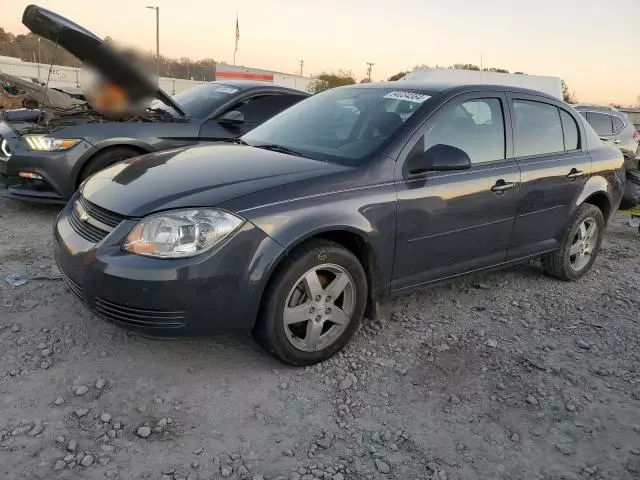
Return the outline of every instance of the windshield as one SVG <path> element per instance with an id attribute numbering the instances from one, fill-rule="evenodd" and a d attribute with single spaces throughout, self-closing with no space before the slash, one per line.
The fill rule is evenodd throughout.
<path id="1" fill-rule="evenodd" d="M 195 118 L 206 118 L 221 105 L 227 101 L 231 95 L 235 94 L 240 89 L 234 86 L 217 83 L 209 83 L 196 86 L 171 97 L 185 112 L 189 116 Z M 171 108 L 156 100 L 151 106 L 154 108 L 160 108 L 173 111 Z"/>
<path id="2" fill-rule="evenodd" d="M 248 143 L 255 146 L 274 145 L 294 150 L 307 157 L 356 165 L 375 152 L 417 111 L 430 96 L 422 92 L 403 90 L 396 88 L 358 88 L 348 87 L 333 89 L 313 96 L 293 106 L 242 137 Z"/>

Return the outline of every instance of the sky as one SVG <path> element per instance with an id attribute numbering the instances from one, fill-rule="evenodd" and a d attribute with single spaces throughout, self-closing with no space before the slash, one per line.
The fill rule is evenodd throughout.
<path id="1" fill-rule="evenodd" d="M 367 62 L 373 62 L 372 80 L 382 80 L 418 64 L 445 65 L 469 63 L 491 67 L 564 78 L 580 102 L 640 104 L 640 63 L 637 52 L 640 45 L 640 31 L 635 20 L 640 13 L 640 0 L 320 0 L 38 0 L 38 4 L 63 15 L 102 37 L 109 35 L 123 44 L 150 51 L 155 49 L 155 12 L 144 7 L 154 5 L 160 6 L 160 54 L 171 57 L 209 58 L 228 63 L 233 63 L 236 11 L 239 19 L 240 36 L 236 64 L 291 73 L 298 73 L 300 59 L 304 60 L 303 75 L 339 70 L 351 71 L 357 80 L 366 76 Z M 17 0 L 2 0 L 1 26 L 11 33 L 26 33 L 26 28 L 21 23 L 21 14 L 28 2 Z"/>

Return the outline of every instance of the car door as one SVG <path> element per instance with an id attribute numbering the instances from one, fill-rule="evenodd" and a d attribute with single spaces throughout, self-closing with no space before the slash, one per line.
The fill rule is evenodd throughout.
<path id="1" fill-rule="evenodd" d="M 397 193 L 397 229 L 394 265 L 391 289 L 396 291 L 462 274 L 504 262 L 515 216 L 520 172 L 518 166 L 512 157 L 511 128 L 505 95 L 499 91 L 455 96 L 441 107 L 429 118 L 405 146 L 398 160 L 395 173 L 395 182 Z M 428 172 L 417 177 L 406 174 L 405 161 L 414 148 L 426 150 L 437 144 L 450 145 L 465 150 L 473 165 L 467 170 Z"/>
<path id="2" fill-rule="evenodd" d="M 202 124 L 200 131 L 200 140 L 216 140 L 241 136 L 272 117 L 304 98 L 300 95 L 290 94 L 267 94 L 263 93 L 245 98 L 209 119 Z M 237 112 L 235 119 L 226 119 L 230 112 Z"/>
<path id="3" fill-rule="evenodd" d="M 515 156 L 522 172 L 522 183 L 511 243 L 509 247 L 508 261 L 539 254 L 557 248 L 570 220 L 570 215 L 578 196 L 587 182 L 591 169 L 591 160 L 587 151 L 583 149 L 584 128 L 578 114 L 566 107 L 564 103 L 540 96 L 513 93 L 508 95 L 513 122 Z"/>

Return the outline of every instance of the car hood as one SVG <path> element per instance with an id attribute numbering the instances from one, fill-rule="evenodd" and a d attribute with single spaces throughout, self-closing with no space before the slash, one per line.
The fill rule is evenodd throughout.
<path id="1" fill-rule="evenodd" d="M 55 13 L 35 5 L 28 5 L 24 11 L 22 22 L 30 31 L 59 45 L 84 63 L 92 67 L 107 79 L 122 88 L 133 101 L 153 97 L 157 98 L 180 113 L 185 115 L 182 109 L 173 101 L 169 95 L 156 85 L 141 71 L 97 36 L 71 21 Z"/>
<path id="2" fill-rule="evenodd" d="M 101 171 L 85 182 L 81 188 L 82 196 L 95 205 L 128 217 L 141 217 L 164 209 L 205 206 L 214 206 L 238 197 L 299 180 L 346 168 L 316 160 L 298 157 L 247 146 L 222 143 L 176 149 L 146 155 L 127 160 Z"/>

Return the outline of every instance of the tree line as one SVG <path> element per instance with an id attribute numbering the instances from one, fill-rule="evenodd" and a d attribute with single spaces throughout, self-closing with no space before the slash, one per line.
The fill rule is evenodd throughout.
<path id="1" fill-rule="evenodd" d="M 61 47 L 56 47 L 55 43 L 31 33 L 15 35 L 6 31 L 0 27 L 0 56 L 6 56 L 18 58 L 24 61 L 75 67 L 83 66 L 75 57 Z M 194 61 L 187 57 L 182 57 L 178 59 L 171 58 L 160 55 L 159 70 L 161 76 L 185 79 L 191 79 L 203 81 L 212 81 L 215 77 L 216 60 L 209 58 Z M 150 52 L 144 53 L 136 52 L 135 56 L 146 67 L 155 73 L 157 68 L 155 55 Z M 114 42 L 109 36 L 104 39 L 108 43 Z M 129 54 L 134 55 L 130 50 Z"/>

